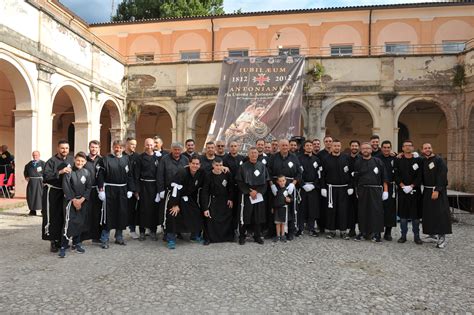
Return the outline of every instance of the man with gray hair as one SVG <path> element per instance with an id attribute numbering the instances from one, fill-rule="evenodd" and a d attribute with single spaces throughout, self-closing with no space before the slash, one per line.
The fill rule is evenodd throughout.
<path id="1" fill-rule="evenodd" d="M 168 154 L 168 152 L 164 150 L 163 151 L 162 145 L 163 147 L 163 141 L 159 136 L 155 136 L 153 139 L 155 145 L 154 149 L 155 155 L 161 159 L 161 157 Z"/>

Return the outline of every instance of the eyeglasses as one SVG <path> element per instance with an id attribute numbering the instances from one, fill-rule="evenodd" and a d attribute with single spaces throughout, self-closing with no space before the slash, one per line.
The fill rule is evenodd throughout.
<path id="1" fill-rule="evenodd" d="M 224 147 L 224 145 L 217 145 L 217 147 Z"/>

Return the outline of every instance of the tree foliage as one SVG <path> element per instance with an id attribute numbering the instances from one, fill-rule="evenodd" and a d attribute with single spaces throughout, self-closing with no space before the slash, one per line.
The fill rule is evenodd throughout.
<path id="1" fill-rule="evenodd" d="M 156 18 L 179 17 L 203 15 L 211 15 L 224 14 L 223 4 L 223 0 L 125 0 L 120 3 L 114 16 L 112 16 L 112 21 L 129 21 Z"/>

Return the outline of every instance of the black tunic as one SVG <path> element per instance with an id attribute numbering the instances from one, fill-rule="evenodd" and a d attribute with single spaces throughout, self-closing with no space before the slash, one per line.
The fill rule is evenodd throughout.
<path id="1" fill-rule="evenodd" d="M 423 159 L 422 168 L 424 190 L 423 193 L 423 234 L 452 234 L 451 219 L 447 194 L 447 175 L 448 169 L 443 159 L 439 156 L 435 156 Z M 439 195 L 437 200 L 430 199 L 433 191 L 438 191 Z"/>
<path id="2" fill-rule="evenodd" d="M 354 182 L 357 188 L 358 202 L 358 220 L 360 232 L 366 235 L 373 233 L 379 233 L 384 231 L 384 213 L 382 195 L 384 182 L 388 182 L 387 172 L 383 163 L 380 159 L 372 157 L 368 160 L 362 158 L 357 160 L 354 165 Z"/>
<path id="3" fill-rule="evenodd" d="M 127 225 L 132 227 L 140 223 L 139 222 L 138 201 L 134 194 L 132 197 L 127 199 L 127 207 L 128 215 L 127 213 L 128 221 Z M 133 181 L 133 185 L 135 188 L 139 186 L 138 185 L 137 179 L 134 173 L 136 170 L 136 165 L 139 154 L 134 152 L 128 153 L 124 152 L 123 155 L 129 156 L 130 170 L 131 176 Z"/>
<path id="4" fill-rule="evenodd" d="M 87 156 L 87 161 L 84 167 L 90 172 L 91 178 L 91 188 L 90 197 L 88 201 L 86 224 L 85 231 L 81 236 L 81 240 L 96 239 L 96 240 L 100 238 L 101 229 L 100 225 L 101 217 L 102 201 L 98 198 L 97 177 L 100 167 L 99 161 L 103 158 L 101 156 L 97 156 L 93 159 L 89 156 Z"/>
<path id="5" fill-rule="evenodd" d="M 210 210 L 210 218 L 205 218 L 206 227 L 205 228 L 208 240 L 212 242 L 220 242 L 233 241 L 234 235 L 233 216 L 232 209 L 227 204 L 229 200 L 232 200 L 233 188 L 234 185 L 231 173 L 227 173 L 215 174 L 212 172 L 206 176 L 204 185 L 201 194 L 201 198 L 204 210 Z"/>
<path id="6" fill-rule="evenodd" d="M 193 176 L 188 167 L 178 170 L 172 184 L 173 190 L 167 196 L 168 199 L 166 203 L 166 220 L 164 223 L 167 233 L 183 233 L 187 232 L 196 233 L 200 232 L 202 229 L 204 205 L 199 203 L 200 191 L 204 185 L 205 177 L 205 172 L 199 169 Z M 180 210 L 176 217 L 172 216 L 168 211 L 175 206 L 179 206 Z M 178 185 L 176 189 L 174 189 L 175 185 Z"/>
<path id="7" fill-rule="evenodd" d="M 396 158 L 391 155 L 386 157 L 382 154 L 383 155 L 379 155 L 379 159 L 383 162 L 385 167 L 388 183 L 388 190 L 389 196 L 387 200 L 383 201 L 384 211 L 384 227 L 395 227 L 397 223 L 396 220 L 397 213 L 396 208 L 396 196 L 397 186 L 394 180 L 395 172 L 394 168 L 395 164 L 395 160 Z"/>
<path id="8" fill-rule="evenodd" d="M 215 158 L 214 159 L 210 159 L 205 155 L 203 155 L 199 157 L 200 161 L 201 164 L 200 169 L 206 172 L 207 173 L 211 172 L 212 168 L 212 163 Z"/>
<path id="9" fill-rule="evenodd" d="M 352 167 L 351 156 L 341 153 L 339 156 L 329 155 L 322 161 L 323 167 L 321 177 L 321 188 L 327 189 L 326 227 L 330 230 L 338 230 L 343 231 L 349 228 L 348 216 L 349 206 L 349 196 L 347 190 L 352 187 Z"/>
<path id="10" fill-rule="evenodd" d="M 104 227 L 109 230 L 112 229 L 122 230 L 126 228 L 128 221 L 128 216 L 127 191 L 135 191 L 134 182 L 132 176 L 131 163 L 128 155 L 123 155 L 119 158 L 112 154 L 106 156 L 99 162 L 100 168 L 98 176 L 98 188 L 100 189 L 105 188 L 106 200 L 107 201 L 103 202 L 101 222 Z"/>
<path id="11" fill-rule="evenodd" d="M 283 223 L 287 224 L 288 222 L 288 215 L 289 205 L 291 204 L 291 200 L 288 204 L 286 201 L 285 191 L 287 196 L 289 194 L 288 193 L 285 187 L 281 188 L 279 186 L 276 196 L 275 195 L 272 202 L 272 206 L 274 213 L 274 222 L 279 224 Z"/>
<path id="12" fill-rule="evenodd" d="M 250 200 L 250 191 L 251 189 L 255 190 L 265 198 L 265 193 L 267 189 L 267 184 L 270 179 L 267 168 L 262 162 L 258 161 L 254 164 L 247 160 L 239 169 L 235 178 L 238 184 L 240 192 L 240 224 L 260 224 L 265 223 L 265 200 L 262 202 L 252 204 Z"/>
<path id="13" fill-rule="evenodd" d="M 27 202 L 29 210 L 34 211 L 42 209 L 43 180 L 43 173 L 45 166 L 45 162 L 41 160 L 35 161 L 33 160 L 26 164 L 24 170 L 24 177 L 28 179 L 26 194 Z"/>
<path id="14" fill-rule="evenodd" d="M 135 169 L 134 173 L 135 177 L 135 182 L 139 184 L 136 187 L 137 191 L 139 194 L 139 223 L 140 227 L 154 229 L 158 226 L 159 220 L 158 204 L 155 201 L 156 195 L 158 191 L 158 187 L 157 183 L 158 173 L 159 158 L 154 154 L 149 155 L 144 152 L 136 159 Z"/>
<path id="15" fill-rule="evenodd" d="M 236 175 L 239 168 L 244 162 L 245 157 L 239 154 L 232 156 L 229 152 L 223 157 L 223 162 L 224 166 L 228 167 L 233 177 Z M 239 212 L 240 208 L 239 203 L 239 191 L 237 183 L 234 179 L 231 189 L 232 187 L 232 191 L 233 211 L 233 222 L 232 224 L 235 229 L 237 229 L 239 222 Z"/>
<path id="16" fill-rule="evenodd" d="M 300 165 L 301 163 L 302 179 L 300 184 L 299 195 L 301 196 L 298 209 L 299 219 L 303 219 L 305 223 L 313 222 L 320 217 L 320 181 L 322 169 L 322 164 L 318 157 L 314 155 L 301 154 L 299 157 Z M 302 188 L 306 184 L 313 184 L 316 188 L 308 192 L 307 192 Z"/>
<path id="17" fill-rule="evenodd" d="M 422 179 L 422 159 L 413 157 L 409 159 L 403 156 L 402 158 L 396 159 L 394 164 L 395 174 L 395 181 L 398 187 L 398 214 L 401 219 L 420 219 L 422 215 L 421 198 L 421 194 L 420 187 Z M 400 183 L 407 185 L 414 185 L 412 192 L 407 194 L 401 189 Z"/>
<path id="18" fill-rule="evenodd" d="M 63 178 L 62 185 L 64 193 L 64 199 L 63 208 L 65 220 L 63 230 L 63 235 L 68 238 L 80 235 L 82 233 L 86 230 L 88 207 L 88 202 L 90 198 L 91 186 L 92 179 L 90 172 L 86 168 L 78 169 L 73 166 L 73 172 L 69 174 L 65 174 Z M 82 204 L 80 209 L 76 209 L 72 203 L 72 199 L 78 199 L 84 197 L 85 200 Z"/>
<path id="19" fill-rule="evenodd" d="M 355 229 L 355 226 L 358 222 L 358 201 L 357 194 L 355 193 L 348 197 L 348 224 L 350 229 Z M 356 161 L 362 158 L 360 154 L 358 154 L 354 156 L 350 155 L 350 159 L 351 163 L 350 168 L 353 169 Z"/>
<path id="20" fill-rule="evenodd" d="M 13 156 L 10 152 L 6 151 L 0 154 L 0 174 L 5 174 L 4 182 L 5 181 L 6 182 L 13 171 L 12 164 L 14 160 Z"/>
<path id="21" fill-rule="evenodd" d="M 61 240 L 62 234 L 62 229 L 64 221 L 63 205 L 64 199 L 64 193 L 62 187 L 62 179 L 64 175 L 59 175 L 59 171 L 67 167 L 72 167 L 74 163 L 73 157 L 69 155 L 65 158 L 55 155 L 46 162 L 43 173 L 43 180 L 44 184 L 42 214 L 43 218 L 42 223 L 42 239 L 47 240 Z"/>

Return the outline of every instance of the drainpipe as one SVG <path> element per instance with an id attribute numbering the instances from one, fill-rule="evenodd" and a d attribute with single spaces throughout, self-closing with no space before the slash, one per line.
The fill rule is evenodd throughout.
<path id="1" fill-rule="evenodd" d="M 372 15 L 373 9 L 370 9 L 369 12 L 369 17 L 368 34 L 368 55 L 371 56 L 371 54 L 372 46 L 371 48 L 372 43 L 371 39 L 372 27 Z"/>
<path id="2" fill-rule="evenodd" d="M 211 18 L 211 27 L 212 37 L 211 42 L 212 40 L 212 45 L 211 60 L 214 61 L 214 56 L 215 46 L 214 48 L 215 44 L 215 40 L 214 23 L 213 18 Z"/>

